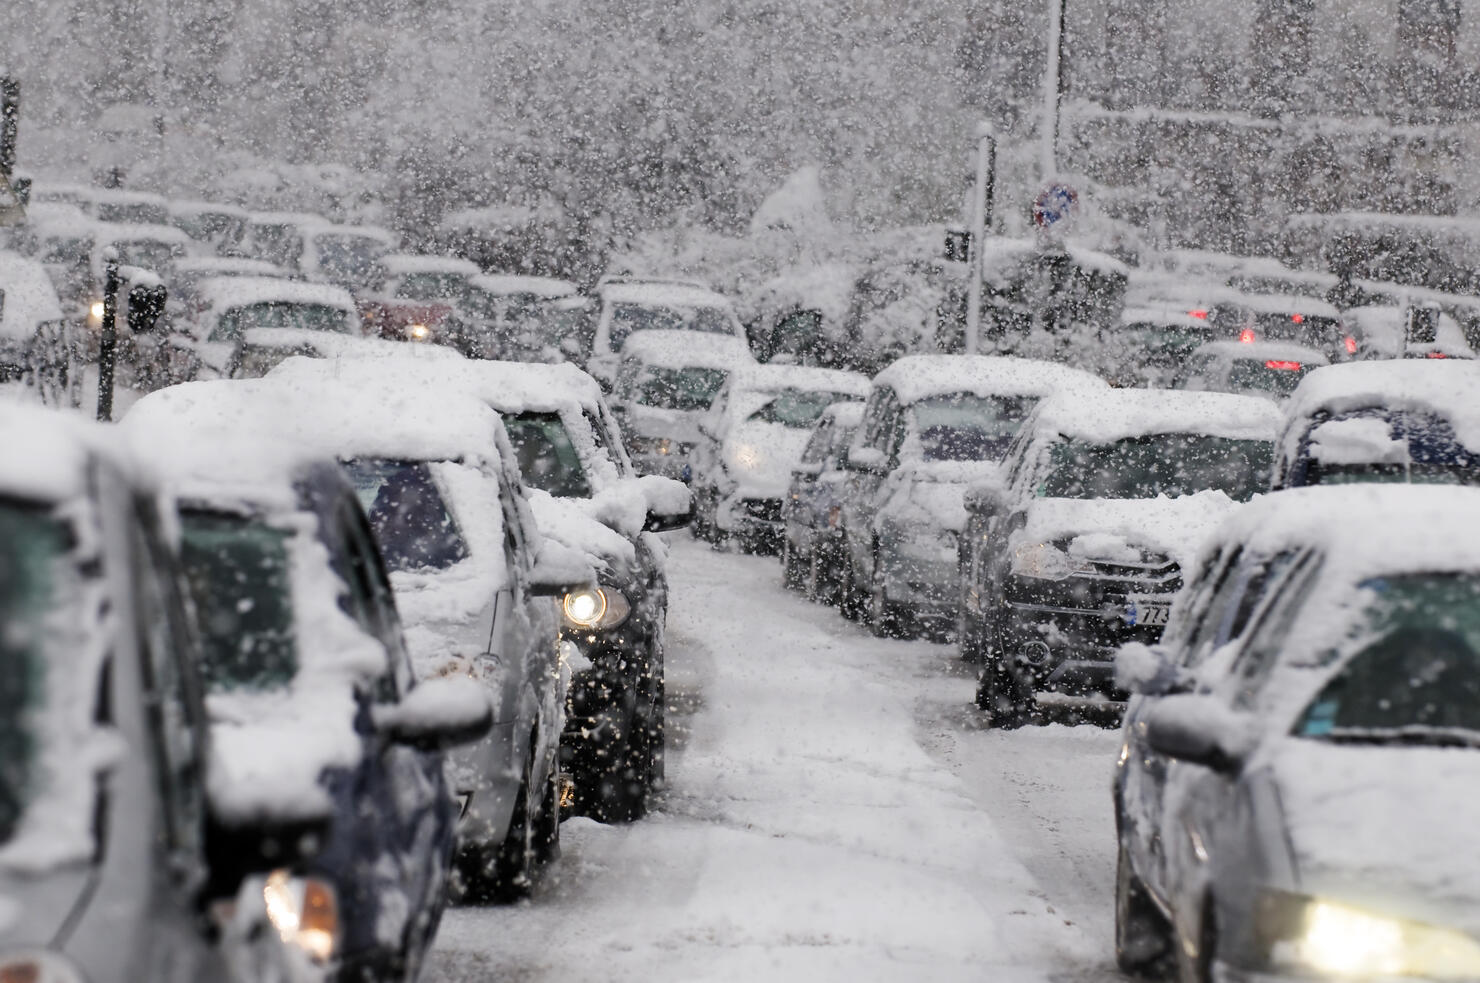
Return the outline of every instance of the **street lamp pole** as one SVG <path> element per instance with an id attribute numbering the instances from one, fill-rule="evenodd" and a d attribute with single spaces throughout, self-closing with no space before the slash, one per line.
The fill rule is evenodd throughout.
<path id="1" fill-rule="evenodd" d="M 978 140 L 976 177 L 967 263 L 968 275 L 968 299 L 964 350 L 966 354 L 978 354 L 980 345 L 980 331 L 984 240 L 992 221 L 992 206 L 995 192 L 996 140 L 990 123 L 983 122 L 978 125 L 976 133 Z"/>
<path id="2" fill-rule="evenodd" d="M 1067 0 L 1048 0 L 1049 28 L 1046 65 L 1044 80 L 1044 107 L 1042 159 L 1041 163 L 1042 177 L 1046 183 L 1057 174 L 1057 153 L 1063 92 L 1063 63 Z"/>

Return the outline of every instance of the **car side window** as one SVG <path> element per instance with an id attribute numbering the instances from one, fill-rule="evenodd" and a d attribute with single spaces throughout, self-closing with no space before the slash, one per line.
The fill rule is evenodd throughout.
<path id="1" fill-rule="evenodd" d="M 833 426 L 831 420 L 823 420 L 818 423 L 802 453 L 801 459 L 802 463 L 820 463 L 826 460 L 832 441 Z"/>
<path id="2" fill-rule="evenodd" d="M 884 435 L 886 421 L 893 398 L 893 391 L 885 386 L 875 390 L 869 399 L 861 428 L 862 432 L 861 446 L 883 449 Z"/>
<path id="3" fill-rule="evenodd" d="M 399 617 L 391 588 L 371 532 L 362 512 L 346 499 L 336 509 L 337 520 L 349 563 L 348 579 L 354 616 L 364 630 L 380 641 L 386 649 L 388 672 L 377 679 L 375 696 L 378 702 L 395 702 L 411 685 L 413 675 L 402 637 Z"/>
<path id="4" fill-rule="evenodd" d="M 1236 707 L 1247 708 L 1253 705 L 1264 683 L 1279 660 L 1284 641 L 1319 578 L 1319 558 L 1309 552 L 1293 563 L 1286 576 L 1271 584 L 1271 601 L 1260 610 L 1252 626 L 1252 634 L 1230 669 L 1230 675 L 1233 680 L 1233 702 Z"/>

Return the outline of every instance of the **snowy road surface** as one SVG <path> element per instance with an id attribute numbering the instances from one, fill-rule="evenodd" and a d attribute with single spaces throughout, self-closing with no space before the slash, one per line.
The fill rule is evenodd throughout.
<path id="1" fill-rule="evenodd" d="M 882 640 L 781 589 L 775 560 L 717 553 L 678 535 L 670 566 L 668 787 L 653 816 L 630 827 L 607 827 L 579 818 L 562 827 L 564 856 L 548 870 L 533 902 L 511 908 L 450 909 L 422 979 L 439 983 L 483 981 L 914 980 L 1088 981 L 1116 978 L 1110 946 L 1114 843 L 1107 785 L 1117 742 L 1116 732 L 1085 726 L 986 732 L 970 705 L 975 683 L 949 646 Z"/>

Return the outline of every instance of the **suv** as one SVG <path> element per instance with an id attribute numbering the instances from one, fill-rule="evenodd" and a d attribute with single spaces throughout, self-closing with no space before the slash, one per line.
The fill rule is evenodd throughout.
<path id="1" fill-rule="evenodd" d="M 1121 642 L 1159 640 L 1186 566 L 1201 541 L 1234 505 L 1267 488 L 1269 463 L 1280 414 L 1271 402 L 1257 397 L 1167 390 L 1110 390 L 1087 397 L 1065 394 L 1044 401 L 1025 424 L 1006 457 L 1001 478 L 972 487 L 964 503 L 971 514 L 963 539 L 962 657 L 985 663 L 977 699 L 996 725 L 1014 726 L 1027 721 L 1042 702 L 1081 707 L 1117 697 L 1110 655 Z"/>

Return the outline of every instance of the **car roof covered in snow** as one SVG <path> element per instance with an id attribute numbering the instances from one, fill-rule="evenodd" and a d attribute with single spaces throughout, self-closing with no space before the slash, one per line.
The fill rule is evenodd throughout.
<path id="1" fill-rule="evenodd" d="M 1328 364 L 1330 359 L 1322 352 L 1310 347 L 1287 342 L 1258 340 L 1249 343 L 1223 340 L 1201 344 L 1193 351 L 1191 357 L 1206 356 L 1236 360 L 1269 360 L 1290 361 L 1321 366 Z"/>
<path id="2" fill-rule="evenodd" d="M 1405 307 L 1391 306 L 1359 306 L 1342 311 L 1342 321 L 1349 331 L 1369 348 L 1396 358 L 1406 350 L 1424 353 L 1434 351 L 1474 359 L 1475 353 L 1469 344 L 1459 323 L 1447 313 L 1439 314 L 1435 343 L 1406 344 L 1405 334 L 1408 312 Z"/>
<path id="3" fill-rule="evenodd" d="M 38 323 L 62 320 L 64 316 L 54 287 L 43 265 L 37 261 L 9 252 L 0 251 L 0 337 L 17 340 L 28 340 L 34 336 Z"/>
<path id="4" fill-rule="evenodd" d="M 0 445 L 7 449 L 0 462 L 0 494 L 22 499 L 53 503 L 85 494 L 88 487 L 89 465 L 94 456 L 108 446 L 106 429 L 76 414 L 19 403 L 6 402 L 0 405 Z"/>
<path id="5" fill-rule="evenodd" d="M 556 299 L 576 294 L 578 290 L 573 282 L 551 277 L 480 273 L 469 278 L 469 283 L 476 288 L 497 296 L 531 294 L 548 299 Z"/>
<path id="6" fill-rule="evenodd" d="M 470 277 L 480 274 L 480 269 L 476 263 L 462 258 L 440 255 L 430 255 L 403 253 L 390 253 L 380 257 L 379 261 L 389 275 L 395 277 L 424 273 L 444 273 Z"/>
<path id="7" fill-rule="evenodd" d="M 173 226 L 155 224 L 131 223 L 94 222 L 92 226 L 100 246 L 105 246 L 110 243 L 133 241 L 149 241 L 164 242 L 178 246 L 183 250 L 190 248 L 195 243 L 185 232 Z"/>
<path id="8" fill-rule="evenodd" d="M 171 215 L 183 217 L 210 214 L 222 214 L 242 219 L 250 218 L 247 210 L 236 205 L 200 200 L 169 200 L 168 209 Z"/>
<path id="9" fill-rule="evenodd" d="M 865 398 L 869 390 L 869 379 L 860 373 L 840 370 L 790 365 L 764 364 L 738 368 L 730 379 L 734 392 L 775 392 L 785 389 L 822 392 L 833 392 Z"/>
<path id="10" fill-rule="evenodd" d="M 1184 308 L 1173 306 L 1147 306 L 1127 307 L 1122 313 L 1120 320 L 1122 327 L 1148 323 L 1163 326 L 1183 327 L 1204 330 L 1214 330 L 1206 319 L 1193 316 Z"/>
<path id="11" fill-rule="evenodd" d="M 1108 383 L 1093 374 L 1058 363 L 1004 356 L 958 355 L 935 354 L 903 356 L 876 375 L 872 383 L 875 388 L 887 386 L 893 389 L 900 402 L 907 405 L 929 397 L 968 392 L 980 396 L 1046 396 L 1062 389 L 1108 389 Z"/>
<path id="12" fill-rule="evenodd" d="M 610 282 L 598 287 L 598 292 L 606 302 L 647 306 L 669 306 L 685 308 L 696 308 L 710 307 L 731 309 L 731 302 L 723 295 L 700 286 L 666 281 L 653 280 L 649 281 L 622 281 Z"/>
<path id="13" fill-rule="evenodd" d="M 178 259 L 175 264 L 175 274 L 199 275 L 203 278 L 213 276 L 249 276 L 282 277 L 287 276 L 280 267 L 267 261 L 242 257 L 212 256 L 191 256 Z"/>
<path id="14" fill-rule="evenodd" d="M 1283 416 L 1273 402 L 1261 397 L 1224 393 L 1145 389 L 1108 389 L 1101 391 L 1065 391 L 1042 401 L 1032 420 L 1036 435 L 1058 435 L 1075 440 L 1103 443 L 1156 434 L 1194 433 L 1231 439 L 1274 440 Z"/>
<path id="15" fill-rule="evenodd" d="M 1258 294 L 1234 290 L 1229 290 L 1217 297 L 1217 306 L 1231 306 L 1243 308 L 1262 314 L 1297 314 L 1335 319 L 1340 317 L 1338 310 L 1325 300 L 1297 295 Z"/>
<path id="16" fill-rule="evenodd" d="M 756 364 L 754 357 L 744 340 L 735 336 L 704 332 L 653 329 L 634 332 L 623 345 L 622 356 L 625 361 L 635 359 L 647 364 L 665 368 L 697 367 L 731 369 L 741 366 Z"/>
<path id="17" fill-rule="evenodd" d="M 345 237 L 354 237 L 371 239 L 388 250 L 396 247 L 400 240 L 399 236 L 380 226 L 366 225 L 355 225 L 335 223 L 323 218 L 314 217 L 314 221 L 302 222 L 303 231 L 314 239 L 323 235 L 333 235 Z"/>
<path id="18" fill-rule="evenodd" d="M 357 310 L 353 298 L 347 290 L 337 286 L 273 277 L 245 276 L 228 276 L 204 279 L 197 287 L 198 294 L 208 307 L 217 310 L 263 303 L 308 304 L 332 307 L 352 314 Z"/>
<path id="19" fill-rule="evenodd" d="M 1322 367 L 1302 378 L 1287 406 L 1290 439 L 1297 441 L 1306 421 L 1318 413 L 1337 414 L 1377 407 L 1438 415 L 1450 421 L 1459 440 L 1468 448 L 1480 447 L 1480 363 L 1466 360 L 1399 359 L 1346 363 Z"/>

